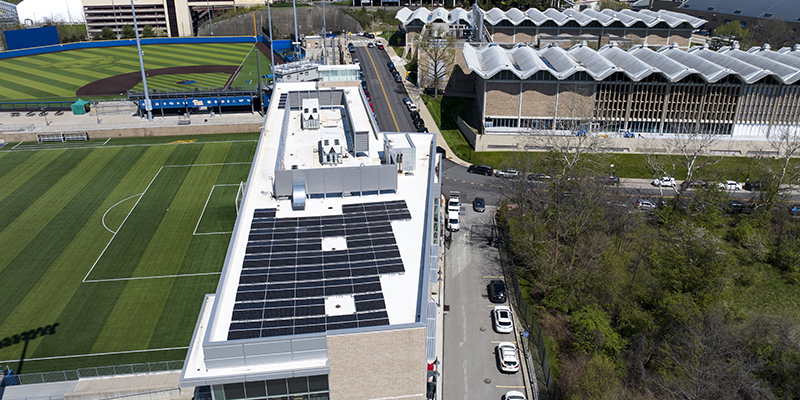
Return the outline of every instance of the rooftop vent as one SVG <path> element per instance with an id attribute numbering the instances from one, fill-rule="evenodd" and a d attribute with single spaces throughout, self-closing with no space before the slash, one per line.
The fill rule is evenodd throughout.
<path id="1" fill-rule="evenodd" d="M 319 99 L 314 98 L 302 99 L 302 118 L 301 125 L 302 129 L 307 130 L 315 130 L 320 128 L 319 103 Z"/>

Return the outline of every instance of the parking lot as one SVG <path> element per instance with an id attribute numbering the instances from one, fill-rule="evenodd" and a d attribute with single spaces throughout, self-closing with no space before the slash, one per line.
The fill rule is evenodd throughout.
<path id="1" fill-rule="evenodd" d="M 524 355 L 517 351 L 522 367 L 520 371 L 512 374 L 501 372 L 495 352 L 500 341 L 517 343 L 518 331 L 509 334 L 497 333 L 493 328 L 492 312 L 495 305 L 488 300 L 487 284 L 494 279 L 503 279 L 498 250 L 489 243 L 493 237 L 492 218 L 496 207 L 487 205 L 485 213 L 477 213 L 472 210 L 472 197 L 462 195 L 460 230 L 452 233 L 450 248 L 445 250 L 445 280 L 444 301 L 445 305 L 444 330 L 444 361 L 441 367 L 443 397 L 454 399 L 501 399 L 508 390 L 517 390 L 525 393 L 524 377 L 527 372 L 523 360 Z M 504 305 L 510 305 L 507 300 Z"/>

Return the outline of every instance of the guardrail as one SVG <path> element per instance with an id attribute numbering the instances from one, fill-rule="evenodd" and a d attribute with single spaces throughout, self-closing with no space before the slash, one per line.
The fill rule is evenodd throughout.
<path id="1" fill-rule="evenodd" d="M 85 378 L 124 375 L 171 371 L 183 369 L 184 360 L 178 361 L 171 361 L 110 366 L 98 367 L 82 368 L 75 370 L 12 375 L 6 378 L 15 382 L 10 385 L 21 385 L 73 381 Z M 7 382 L 4 386 L 10 386 Z"/>

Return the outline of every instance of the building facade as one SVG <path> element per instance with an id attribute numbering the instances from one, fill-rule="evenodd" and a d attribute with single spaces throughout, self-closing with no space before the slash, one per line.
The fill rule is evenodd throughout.
<path id="1" fill-rule="evenodd" d="M 674 46 L 664 46 L 656 50 L 640 45 L 626 51 L 613 44 L 604 46 L 598 52 L 581 43 L 568 49 L 552 46 L 538 50 L 521 45 L 509 50 L 493 44 L 482 48 L 464 46 L 464 66 L 455 78 L 462 88 L 452 87 L 454 92 L 474 91 L 481 122 L 480 131 L 487 134 L 513 134 L 536 131 L 562 133 L 590 132 L 596 134 L 676 134 L 701 132 L 737 137 L 764 137 L 777 128 L 800 125 L 800 45 L 773 51 L 767 45 L 744 50 L 735 45 L 714 51 L 700 45 L 687 51 Z"/>
<path id="2" fill-rule="evenodd" d="M 401 23 L 407 34 L 407 43 L 428 24 L 447 24 L 457 37 L 472 36 L 474 41 L 510 44 L 523 43 L 541 46 L 554 41 L 583 40 L 607 43 L 611 41 L 625 41 L 635 44 L 645 42 L 652 46 L 669 45 L 677 43 L 679 47 L 688 48 L 692 30 L 702 26 L 706 21 L 689 15 L 663 10 L 656 12 L 647 10 L 639 11 L 624 10 L 617 12 L 607 9 L 599 12 L 589 9 L 582 11 L 571 9 L 560 11 L 551 8 L 543 11 L 533 8 L 523 11 L 515 8 L 505 11 L 495 8 L 485 12 L 476 6 L 470 11 L 459 8 L 450 11 L 440 8 L 430 11 L 424 8 L 413 10 L 405 8 L 398 11 L 396 17 Z"/>
<path id="3" fill-rule="evenodd" d="M 210 0 L 206 1 L 188 0 L 135 0 L 134 4 L 138 25 L 140 30 L 147 24 L 170 37 L 187 36 L 193 36 L 198 24 L 205 22 L 209 19 L 209 12 L 212 17 L 228 9 L 258 5 L 264 4 L 255 0 Z M 133 25 L 133 19 L 130 2 L 122 0 L 82 0 L 88 34 L 93 36 L 105 27 L 112 29 L 115 33 L 120 32 L 125 25 Z"/>
<path id="4" fill-rule="evenodd" d="M 7 26 L 16 24 L 20 23 L 16 5 L 5 1 L 0 0 L 0 25 Z"/>
<path id="5" fill-rule="evenodd" d="M 381 133 L 378 129 L 365 97 L 356 81 L 326 88 L 319 82 L 278 82 L 275 89 L 247 183 L 240 188 L 238 214 L 216 294 L 206 296 L 181 376 L 181 386 L 211 385 L 214 399 L 380 399 L 393 398 L 426 399 L 427 370 L 435 358 L 436 303 L 430 299 L 437 277 L 440 181 L 435 136 L 428 134 Z"/>

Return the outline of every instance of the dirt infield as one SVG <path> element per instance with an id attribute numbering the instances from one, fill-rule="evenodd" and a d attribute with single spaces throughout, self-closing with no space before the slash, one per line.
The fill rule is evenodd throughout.
<path id="1" fill-rule="evenodd" d="M 123 94 L 137 85 L 141 82 L 141 72 L 140 71 L 113 76 L 92 82 L 82 87 L 75 92 L 78 97 L 87 96 L 112 95 Z M 146 70 L 148 76 L 179 74 L 225 73 L 232 74 L 237 70 L 238 66 L 232 65 L 206 65 L 204 66 L 194 66 L 174 67 Z"/>

